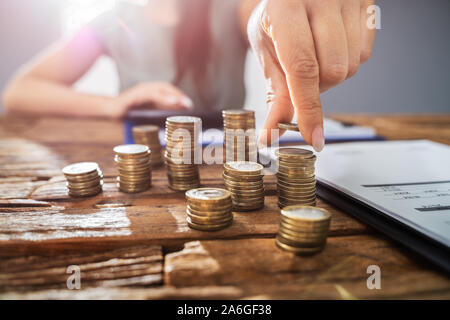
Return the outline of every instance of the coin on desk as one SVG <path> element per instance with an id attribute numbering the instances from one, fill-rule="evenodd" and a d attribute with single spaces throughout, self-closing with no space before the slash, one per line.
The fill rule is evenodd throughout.
<path id="1" fill-rule="evenodd" d="M 240 160 L 253 160 L 257 158 L 256 138 L 255 121 L 255 111 L 239 109 L 233 110 L 222 110 L 224 133 L 224 152 L 225 162 Z"/>
<path id="2" fill-rule="evenodd" d="M 229 161 L 224 164 L 224 170 L 222 176 L 223 176 L 226 189 L 230 191 L 232 199 L 233 207 L 234 211 L 248 211 L 260 209 L 264 206 L 264 201 L 265 193 L 263 181 L 263 166 L 255 162 L 245 161 Z"/>
<path id="3" fill-rule="evenodd" d="M 316 157 L 312 151 L 300 148 L 286 147 L 277 149 L 275 153 L 277 157 L 277 181 L 278 203 L 279 207 L 282 208 L 286 206 L 299 204 L 302 205 L 315 205 L 316 194 L 315 165 Z"/>
<path id="4" fill-rule="evenodd" d="M 151 152 L 151 158 L 152 166 L 155 167 L 163 164 L 162 148 L 159 137 L 159 127 L 155 125 L 137 125 L 139 126 L 134 126 L 132 130 L 135 143 L 148 146 Z"/>
<path id="5" fill-rule="evenodd" d="M 194 229 L 202 231 L 216 231 L 228 227 L 233 221 L 232 208 L 231 193 L 225 189 L 215 188 L 198 188 L 196 189 L 192 189 L 186 192 L 187 203 L 187 207 L 186 211 L 187 215 L 187 222 L 188 226 Z"/>
<path id="6" fill-rule="evenodd" d="M 201 131 L 201 118 L 189 116 L 174 116 L 166 118 L 166 130 L 165 134 L 166 148 L 164 155 L 167 168 L 167 177 L 169 182 L 169 186 L 172 190 L 179 191 L 185 191 L 193 188 L 197 188 L 200 184 L 200 179 L 198 166 L 195 162 L 195 156 L 201 147 L 198 141 L 198 137 Z"/>
<path id="7" fill-rule="evenodd" d="M 331 214 L 327 210 L 311 206 L 297 205 L 284 207 L 281 211 L 281 218 L 279 226 L 279 230 L 276 239 L 277 246 L 284 250 L 298 254 L 305 253 L 314 253 L 322 250 L 325 245 L 331 218 Z"/>
<path id="8" fill-rule="evenodd" d="M 101 172 L 97 163 L 93 162 L 81 162 L 69 165 L 63 168 L 62 171 L 67 181 L 68 194 L 73 197 L 84 197 L 93 196 L 97 194 L 102 191 L 103 180 L 103 176 Z"/>
<path id="9" fill-rule="evenodd" d="M 278 123 L 278 128 L 284 130 L 292 131 L 296 131 L 299 132 L 298 124 L 296 123 Z"/>
<path id="10" fill-rule="evenodd" d="M 114 159 L 117 165 L 118 172 L 119 174 L 117 178 L 117 185 L 120 191 L 127 193 L 138 193 L 147 190 L 151 185 L 151 174 L 152 170 L 151 161 L 151 152 L 147 145 L 132 144 L 127 145 L 122 145 L 114 147 L 114 151 L 116 155 Z"/>

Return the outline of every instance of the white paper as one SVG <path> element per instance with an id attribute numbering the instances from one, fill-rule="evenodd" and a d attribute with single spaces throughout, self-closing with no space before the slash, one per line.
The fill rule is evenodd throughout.
<path id="1" fill-rule="evenodd" d="M 317 179 L 321 182 L 347 194 L 367 204 L 417 230 L 448 247 L 450 246 L 450 147 L 440 144 L 425 140 L 409 141 L 358 142 L 327 145 L 321 153 L 317 154 L 316 173 Z M 268 150 L 272 158 L 274 150 Z"/>

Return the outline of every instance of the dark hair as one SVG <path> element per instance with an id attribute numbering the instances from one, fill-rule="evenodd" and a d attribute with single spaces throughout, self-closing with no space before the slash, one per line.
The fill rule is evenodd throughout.
<path id="1" fill-rule="evenodd" d="M 187 73 L 192 73 L 199 96 L 205 102 L 203 86 L 207 69 L 207 64 L 209 60 L 211 43 L 210 16 L 210 0 L 179 0 L 180 9 L 180 21 L 177 27 L 174 40 L 174 52 L 176 68 L 176 73 L 174 81 L 175 86 L 180 82 Z"/>

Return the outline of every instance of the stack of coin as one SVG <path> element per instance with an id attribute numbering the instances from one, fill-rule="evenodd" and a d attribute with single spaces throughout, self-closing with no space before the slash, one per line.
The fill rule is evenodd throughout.
<path id="1" fill-rule="evenodd" d="M 169 188 L 178 191 L 185 191 L 190 189 L 197 188 L 200 184 L 200 179 L 197 165 L 195 164 L 195 160 L 199 158 L 197 153 L 201 152 L 201 148 L 198 143 L 198 138 L 201 131 L 201 119 L 197 117 L 185 116 L 175 116 L 166 118 L 166 132 L 165 136 L 166 144 L 165 158 L 168 171 Z"/>
<path id="2" fill-rule="evenodd" d="M 310 205 L 315 206 L 316 200 L 316 190 L 315 169 L 314 165 L 317 157 L 311 151 L 299 148 L 292 148 L 286 147 L 284 148 L 280 148 L 275 152 L 278 160 L 277 182 L 278 198 L 278 204 L 280 208 L 291 205 Z"/>
<path id="3" fill-rule="evenodd" d="M 278 123 L 278 128 L 282 130 L 294 131 L 299 132 L 299 128 L 297 123 Z"/>
<path id="4" fill-rule="evenodd" d="M 254 111 L 244 110 L 223 110 L 222 115 L 223 115 L 224 131 L 224 152 L 225 162 L 232 161 L 257 161 L 256 133 L 255 128 L 255 115 Z"/>
<path id="5" fill-rule="evenodd" d="M 281 211 L 281 218 L 278 233 L 276 239 L 276 243 L 281 249 L 298 254 L 311 254 L 322 250 L 326 243 L 327 235 L 331 218 L 331 214 L 327 211 L 323 209 L 315 207 L 298 205 L 284 207 Z"/>
<path id="6" fill-rule="evenodd" d="M 73 197 L 84 197 L 93 196 L 97 194 L 102 191 L 103 180 L 103 176 L 101 172 L 97 163 L 91 162 L 82 162 L 69 165 L 63 168 L 62 172 L 65 176 L 67 180 L 67 186 L 69 195 Z"/>
<path id="7" fill-rule="evenodd" d="M 151 152 L 150 156 L 151 160 L 152 167 L 161 166 L 163 163 L 162 149 L 159 137 L 159 127 L 155 125 L 141 125 L 133 127 L 133 134 L 135 143 L 148 146 Z"/>
<path id="8" fill-rule="evenodd" d="M 213 231 L 223 229 L 231 225 L 233 219 L 232 210 L 232 201 L 230 192 L 224 189 L 214 188 L 200 188 L 196 189 L 192 189 L 186 192 L 187 203 L 187 222 L 190 228 L 202 231 Z"/>
<path id="9" fill-rule="evenodd" d="M 117 178 L 119 191 L 128 193 L 136 193 L 146 191 L 151 185 L 151 162 L 150 155 L 151 153 L 148 147 L 144 145 L 134 144 L 122 145 L 114 147 L 115 157 L 115 162 L 117 163 L 119 175 Z"/>
<path id="10" fill-rule="evenodd" d="M 264 196 L 263 173 L 263 166 L 255 162 L 241 161 L 231 161 L 224 164 L 223 176 L 226 189 L 230 191 L 232 197 L 233 207 L 233 211 L 248 211 L 260 209 L 264 206 Z"/>

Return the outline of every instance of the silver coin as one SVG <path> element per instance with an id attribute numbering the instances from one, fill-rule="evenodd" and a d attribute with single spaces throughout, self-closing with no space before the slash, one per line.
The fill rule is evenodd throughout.
<path id="1" fill-rule="evenodd" d="M 320 221 L 327 220 L 331 218 L 331 214 L 326 210 L 317 207 L 297 205 L 292 205 L 294 206 L 290 206 L 284 207 L 281 211 L 282 215 L 295 220 Z"/>
<path id="2" fill-rule="evenodd" d="M 230 192 L 224 189 L 216 188 L 199 188 L 195 189 L 192 189 L 186 192 L 186 196 L 190 199 L 199 200 L 223 200 L 230 197 L 231 196 Z"/>
<path id="3" fill-rule="evenodd" d="M 123 145 L 117 146 L 114 148 L 114 152 L 120 154 L 128 155 L 128 154 L 132 155 L 134 154 L 138 154 L 145 153 L 149 151 L 149 149 L 148 147 L 144 145 L 134 144 L 129 144 L 127 145 Z"/>

